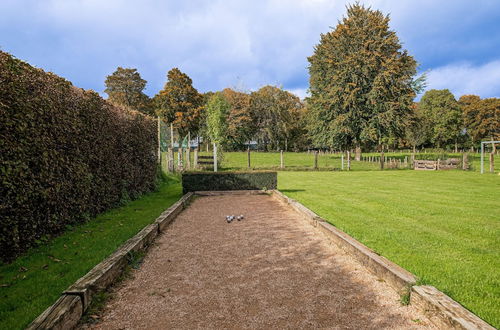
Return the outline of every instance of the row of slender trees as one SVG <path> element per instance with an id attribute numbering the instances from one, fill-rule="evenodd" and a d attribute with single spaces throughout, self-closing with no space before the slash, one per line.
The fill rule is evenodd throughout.
<path id="1" fill-rule="evenodd" d="M 321 35 L 320 41 L 309 58 L 310 96 L 303 101 L 296 96 L 276 86 L 265 86 L 254 92 L 240 91 L 228 88 L 218 92 L 199 93 L 193 86 L 191 79 L 177 68 L 169 70 L 165 87 L 151 99 L 143 93 L 147 81 L 142 79 L 136 69 L 119 68 L 105 80 L 109 101 L 157 116 L 174 125 L 182 138 L 188 134 L 200 135 L 218 143 L 226 149 L 237 150 L 244 148 L 249 141 L 255 141 L 262 150 L 301 150 L 313 147 L 340 150 L 366 149 L 383 151 L 387 149 L 429 147 L 452 149 L 474 148 L 483 139 L 500 139 L 500 99 L 494 98 L 481 100 L 479 96 L 466 95 L 457 100 L 449 90 L 428 90 L 417 103 L 413 100 L 426 88 L 425 75 L 417 76 L 417 62 L 402 46 L 396 34 L 389 26 L 389 16 L 358 4 L 347 7 L 347 14 L 332 31 Z"/>

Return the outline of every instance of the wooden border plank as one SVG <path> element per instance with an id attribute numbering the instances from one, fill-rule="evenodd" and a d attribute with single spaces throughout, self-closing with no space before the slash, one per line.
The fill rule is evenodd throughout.
<path id="1" fill-rule="evenodd" d="M 83 313 L 83 305 L 80 297 L 76 296 L 62 295 L 58 300 L 35 319 L 27 328 L 27 330 L 56 329 L 54 330 L 65 329 L 72 329 L 79 321 Z"/>
<path id="2" fill-rule="evenodd" d="M 475 329 L 494 330 L 494 328 L 445 294 L 434 287 L 425 285 L 426 286 L 413 286 L 411 296 L 411 304 L 414 305 L 426 315 L 431 321 L 433 323 L 440 328 L 466 329 L 469 330 Z"/>
<path id="3" fill-rule="evenodd" d="M 278 190 L 273 190 L 272 194 L 276 199 L 289 205 L 296 211 L 307 218 L 316 227 L 326 235 L 331 240 L 363 265 L 370 271 L 385 281 L 400 294 L 410 294 L 410 303 L 415 305 L 421 311 L 428 316 L 432 323 L 441 328 L 472 329 L 485 329 L 490 330 L 494 328 L 486 322 L 434 287 L 430 286 L 415 286 L 417 281 L 417 277 L 403 268 L 384 257 L 378 254 L 347 234 L 332 225 L 298 202 L 288 197 Z"/>
<path id="4" fill-rule="evenodd" d="M 112 254 L 92 269 L 63 292 L 61 297 L 34 320 L 28 327 L 28 329 L 70 329 L 74 327 L 90 304 L 92 300 L 93 295 L 108 288 L 121 275 L 129 261 L 130 257 L 134 252 L 145 251 L 152 243 L 162 230 L 163 231 L 188 204 L 195 194 L 188 193 L 184 195 L 175 203 L 161 214 L 152 224 L 148 225 L 127 241 Z"/>

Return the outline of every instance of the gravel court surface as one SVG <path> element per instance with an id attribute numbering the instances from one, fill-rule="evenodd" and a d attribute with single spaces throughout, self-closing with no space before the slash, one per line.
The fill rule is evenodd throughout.
<path id="1" fill-rule="evenodd" d="M 276 328 L 395 329 L 432 328 L 429 320 L 411 306 L 402 306 L 399 301 L 400 297 L 385 283 L 373 275 L 332 243 L 298 214 L 268 195 L 223 195 L 196 198 L 191 204 L 155 242 L 148 252 L 141 267 L 132 271 L 132 276 L 115 287 L 97 323 L 80 326 L 95 329 L 239 329 L 243 328 L 264 329 Z M 245 220 L 226 223 L 226 215 L 245 215 Z"/>

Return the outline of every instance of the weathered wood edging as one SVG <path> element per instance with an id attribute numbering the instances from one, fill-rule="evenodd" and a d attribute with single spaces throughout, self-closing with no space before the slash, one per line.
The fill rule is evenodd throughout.
<path id="1" fill-rule="evenodd" d="M 112 254 L 92 269 L 62 293 L 61 297 L 34 320 L 27 328 L 28 330 L 41 329 L 71 329 L 75 327 L 86 310 L 89 306 L 95 294 L 108 288 L 120 276 L 135 253 L 142 251 L 146 251 L 154 240 L 175 218 L 189 203 L 195 194 L 188 193 L 183 196 L 175 203 L 161 214 L 152 224 L 146 226 L 138 233 L 127 241 Z"/>
<path id="2" fill-rule="evenodd" d="M 197 196 L 214 196 L 230 194 L 233 195 L 260 195 L 265 194 L 269 195 L 269 192 L 262 190 L 228 190 L 224 191 L 196 191 L 193 193 Z"/>
<path id="3" fill-rule="evenodd" d="M 227 194 L 243 195 L 248 194 L 269 194 L 278 200 L 287 204 L 307 219 L 333 242 L 361 263 L 370 271 L 385 281 L 400 294 L 410 293 L 410 302 L 429 317 L 430 321 L 440 328 L 469 329 L 495 329 L 487 323 L 433 286 L 416 286 L 416 276 L 387 259 L 379 255 L 361 243 L 335 227 L 300 203 L 286 196 L 278 190 L 272 190 L 268 192 L 257 190 L 245 190 L 241 191 L 199 191 L 187 193 L 178 201 L 165 211 L 151 224 L 142 229 L 139 233 L 127 241 L 115 252 L 96 266 L 66 290 L 58 300 L 29 325 L 27 329 L 71 329 L 75 327 L 83 314 L 90 304 L 93 296 L 98 292 L 104 290 L 120 276 L 134 252 L 145 251 L 160 232 L 164 230 L 187 205 L 194 195 L 207 196 L 213 196 Z"/>
<path id="4" fill-rule="evenodd" d="M 297 201 L 288 197 L 278 190 L 273 190 L 272 195 L 276 199 L 289 205 L 300 214 L 304 216 L 333 242 L 353 257 L 370 271 L 386 282 L 400 294 L 410 294 L 410 304 L 414 305 L 428 317 L 432 323 L 441 328 L 466 329 L 496 329 L 445 294 L 432 286 L 416 286 L 417 277 L 403 268 L 378 254 L 342 231 L 338 229 Z"/>

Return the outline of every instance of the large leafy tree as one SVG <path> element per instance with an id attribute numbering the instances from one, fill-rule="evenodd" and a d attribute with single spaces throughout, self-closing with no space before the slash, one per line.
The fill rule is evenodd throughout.
<path id="1" fill-rule="evenodd" d="M 192 85 L 192 81 L 189 76 L 182 72 L 177 68 L 173 68 L 167 74 L 167 81 L 163 89 L 154 97 L 154 101 L 158 114 L 166 119 L 166 121 L 172 123 L 178 131 L 181 138 L 185 137 L 189 132 L 193 133 L 197 133 L 200 127 L 202 116 L 204 98 Z"/>
<path id="2" fill-rule="evenodd" d="M 459 105 L 453 95 L 448 89 L 440 90 L 433 89 L 426 92 L 422 97 L 418 106 L 421 113 L 422 119 L 429 129 L 429 137 L 431 142 L 438 148 L 445 147 L 446 145 L 455 144 L 455 149 L 457 149 L 457 144 L 463 129 L 463 124 L 461 110 Z"/>
<path id="3" fill-rule="evenodd" d="M 126 68 L 118 67 L 114 73 L 108 76 L 105 81 L 106 89 L 104 90 L 108 95 L 108 100 L 114 104 L 123 106 L 149 114 L 153 114 L 153 109 L 150 98 L 142 91 L 146 88 L 147 80 L 142 79 L 136 68 Z"/>
<path id="4" fill-rule="evenodd" d="M 500 140 L 500 99 L 496 98 L 490 98 L 481 100 L 479 96 L 473 95 L 465 95 L 460 98 L 458 102 L 462 110 L 463 120 L 468 134 L 471 138 L 473 143 L 479 142 L 483 139 Z"/>
<path id="5" fill-rule="evenodd" d="M 255 92 L 251 93 L 251 100 L 250 108 L 252 118 L 253 118 L 256 131 L 255 137 L 263 144 L 265 149 L 269 147 L 272 149 L 282 148 L 286 150 L 293 137 L 293 133 L 295 132 L 303 111 L 303 104 L 297 96 L 282 89 L 274 86 L 265 86 Z"/>
<path id="6" fill-rule="evenodd" d="M 380 11 L 376 11 L 358 4 L 347 7 L 347 15 L 337 25 L 335 29 L 321 36 L 320 42 L 315 48 L 314 54 L 309 58 L 310 88 L 311 96 L 308 101 L 310 110 L 309 129 L 313 142 L 319 146 L 333 146 L 344 149 L 348 149 L 370 143 L 380 146 L 389 138 L 403 136 L 406 119 L 411 110 L 416 91 L 422 83 L 422 79 L 413 80 L 416 71 L 417 63 L 402 47 L 396 33 L 389 29 L 389 16 L 384 16 Z"/>
<path id="7" fill-rule="evenodd" d="M 250 110 L 250 103 L 251 98 L 249 94 L 241 92 L 229 88 L 225 88 L 221 93 L 221 94 L 231 106 L 229 111 L 227 120 L 228 124 L 227 131 L 228 141 L 233 148 L 237 149 L 242 147 L 245 143 L 251 139 L 253 134 L 255 131 L 254 125 L 252 125 L 252 118 Z"/>

